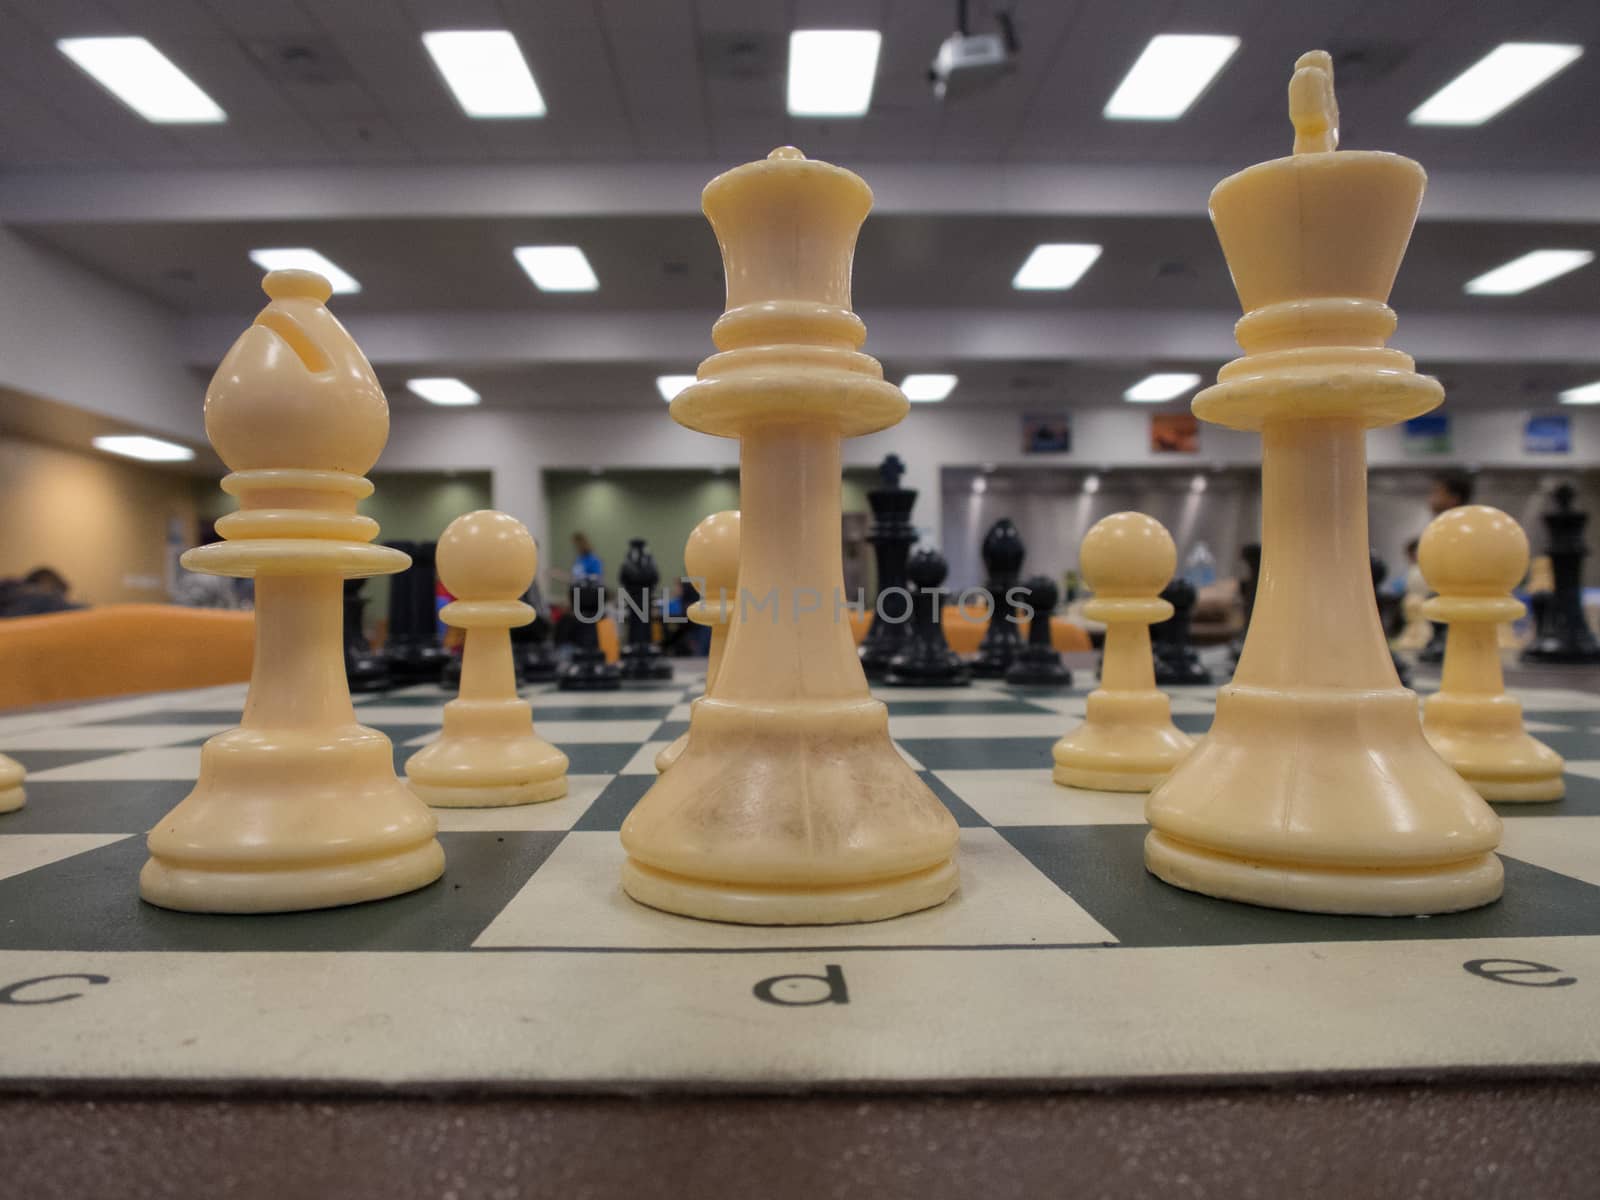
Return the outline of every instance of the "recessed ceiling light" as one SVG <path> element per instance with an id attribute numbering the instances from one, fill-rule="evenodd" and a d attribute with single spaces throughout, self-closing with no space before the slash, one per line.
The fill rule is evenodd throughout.
<path id="1" fill-rule="evenodd" d="M 514 254 L 521 266 L 540 290 L 548 292 L 580 292 L 598 290 L 598 280 L 582 249 L 571 245 L 554 246 L 522 246 L 515 249 Z"/>
<path id="2" fill-rule="evenodd" d="M 946 399 L 958 382 L 958 377 L 953 374 L 926 373 L 907 375 L 899 386 L 910 402 L 937 402 Z"/>
<path id="3" fill-rule="evenodd" d="M 1206 491 L 1208 486 L 1207 478 L 1201 474 L 1196 474 L 1191 478 L 1190 485 L 1190 490 L 1195 493 L 1200 493 Z"/>
<path id="4" fill-rule="evenodd" d="M 1083 492 L 1090 494 L 1097 493 L 1100 489 L 1101 481 L 1099 476 L 1091 474 L 1084 479 L 1083 484 Z"/>
<path id="5" fill-rule="evenodd" d="M 1583 49 L 1581 45 L 1507 42 L 1498 46 L 1414 110 L 1408 117 L 1411 124 L 1469 126 L 1482 124 L 1514 104 L 1581 56 Z"/>
<path id="6" fill-rule="evenodd" d="M 103 435 L 92 438 L 92 443 L 96 448 L 117 455 L 150 462 L 179 462 L 194 460 L 195 452 L 190 448 L 164 440 L 142 435 Z"/>
<path id="7" fill-rule="evenodd" d="M 1567 389 L 1559 393 L 1559 399 L 1562 404 L 1577 405 L 1600 404 L 1600 381 Z"/>
<path id="8" fill-rule="evenodd" d="M 360 292 L 361 286 L 355 278 L 314 249 L 301 247 L 257 249 L 249 251 L 250 258 L 264 271 L 289 270 L 308 270 L 323 276 L 336 294 L 348 294 Z"/>
<path id="9" fill-rule="evenodd" d="M 797 30 L 790 33 L 787 93 L 787 108 L 790 115 L 806 117 L 857 117 L 865 114 L 870 106 L 881 44 L 881 33 L 875 30 Z"/>
<path id="10" fill-rule="evenodd" d="M 656 387 L 663 400 L 670 403 L 680 392 L 690 385 L 696 382 L 696 375 L 680 374 L 657 376 L 656 381 Z"/>
<path id="11" fill-rule="evenodd" d="M 984 476 L 978 475 L 972 481 L 971 488 L 974 494 L 985 494 L 988 489 L 988 481 Z"/>
<path id="12" fill-rule="evenodd" d="M 227 120 L 225 112 L 192 80 L 148 40 L 140 36 L 67 38 L 57 41 L 57 47 L 77 65 L 136 113 L 154 123 L 215 123 Z"/>
<path id="13" fill-rule="evenodd" d="M 1234 36 L 1161 34 L 1153 37 L 1106 104 L 1103 113 L 1106 118 L 1128 120 L 1174 120 L 1181 117 L 1219 73 L 1240 46 L 1240 39 Z"/>
<path id="14" fill-rule="evenodd" d="M 527 118 L 544 116 L 547 110 L 539 89 L 514 35 L 507 30 L 482 30 L 478 31 L 435 31 L 422 34 L 423 43 L 452 93 L 467 115 L 476 118 Z"/>
<path id="15" fill-rule="evenodd" d="M 467 406 L 479 404 L 481 398 L 476 391 L 459 379 L 451 377 L 424 377 L 407 380 L 406 386 L 409 391 L 432 404 L 444 406 Z"/>
<path id="16" fill-rule="evenodd" d="M 1200 375 L 1193 373 L 1153 373 L 1124 391 L 1124 397 L 1127 401 L 1152 403 L 1173 400 L 1191 390 L 1202 381 Z"/>
<path id="17" fill-rule="evenodd" d="M 1064 290 L 1073 287 L 1101 254 L 1101 246 L 1097 244 L 1048 243 L 1036 246 L 1014 276 L 1012 286 L 1019 290 Z"/>
<path id="18" fill-rule="evenodd" d="M 1594 252 L 1586 250 L 1545 249 L 1532 251 L 1472 279 L 1463 286 L 1466 293 L 1478 295 L 1504 295 L 1519 294 L 1586 265 L 1594 259 Z"/>

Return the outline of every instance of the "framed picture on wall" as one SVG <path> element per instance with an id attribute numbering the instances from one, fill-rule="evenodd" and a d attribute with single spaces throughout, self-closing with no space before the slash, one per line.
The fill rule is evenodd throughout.
<path id="1" fill-rule="evenodd" d="M 1531 415 L 1526 422 L 1524 432 L 1524 450 L 1528 453 L 1553 454 L 1567 454 L 1571 452 L 1570 420 L 1568 414 Z"/>
<path id="2" fill-rule="evenodd" d="M 1153 453 L 1199 453 L 1199 422 L 1193 414 L 1188 412 L 1152 413 L 1150 419 L 1150 448 Z"/>
<path id="3" fill-rule="evenodd" d="M 1444 413 L 1429 413 L 1407 420 L 1403 425 L 1403 447 L 1406 454 L 1448 454 L 1452 448 L 1451 428 L 1449 415 Z"/>
<path id="4" fill-rule="evenodd" d="M 1026 454 L 1056 454 L 1069 453 L 1072 448 L 1072 435 L 1070 414 L 1063 412 L 1050 414 L 1024 414 L 1022 418 L 1021 443 L 1022 452 Z"/>

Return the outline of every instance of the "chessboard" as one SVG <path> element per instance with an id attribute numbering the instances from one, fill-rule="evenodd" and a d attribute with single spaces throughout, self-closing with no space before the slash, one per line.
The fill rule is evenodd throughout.
<path id="1" fill-rule="evenodd" d="M 621 820 L 654 779 L 654 754 L 684 730 L 702 679 L 680 669 L 674 682 L 602 694 L 527 688 L 539 730 L 571 757 L 569 796 L 520 808 L 438 811 L 448 868 L 440 882 L 399 898 L 322 912 L 236 917 L 165 912 L 137 898 L 144 833 L 190 789 L 203 739 L 237 721 L 242 684 L 0 717 L 0 748 L 29 768 L 27 807 L 0 820 L 0 1080 L 50 1089 L 95 1087 L 353 1089 L 691 1090 L 932 1089 L 1589 1073 L 1600 1061 L 1600 700 L 1574 686 L 1521 689 L 1531 730 L 1568 758 L 1567 799 L 1548 805 L 1504 805 L 1505 898 L 1473 913 L 1397 919 L 1301 915 L 1208 899 L 1161 884 L 1142 869 L 1143 797 L 1062 790 L 1050 781 L 1050 745 L 1082 714 L 1093 668 L 1070 691 L 1032 692 L 987 682 L 956 690 L 884 690 L 893 738 L 961 825 L 961 891 L 944 907 L 875 925 L 773 929 L 700 922 L 640 907 L 619 890 Z M 438 729 L 445 692 L 421 686 L 357 699 L 360 718 L 393 739 L 397 767 Z M 1173 689 L 1175 722 L 1197 734 L 1210 724 L 1213 688 Z"/>

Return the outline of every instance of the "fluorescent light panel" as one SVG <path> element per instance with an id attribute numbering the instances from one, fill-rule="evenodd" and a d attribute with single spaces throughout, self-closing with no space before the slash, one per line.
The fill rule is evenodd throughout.
<path id="1" fill-rule="evenodd" d="M 656 387 L 663 400 L 670 403 L 677 395 L 687 387 L 695 382 L 697 377 L 693 375 L 681 374 L 683 375 L 664 375 L 656 377 Z"/>
<path id="2" fill-rule="evenodd" d="M 1587 405 L 1600 404 L 1600 381 L 1591 383 L 1567 389 L 1559 393 L 1559 399 L 1562 404 L 1575 405 Z"/>
<path id="3" fill-rule="evenodd" d="M 1544 249 L 1532 251 L 1472 279 L 1463 286 L 1468 295 L 1509 295 L 1522 293 L 1590 263 L 1595 256 L 1591 250 Z"/>
<path id="4" fill-rule="evenodd" d="M 581 248 L 569 245 L 556 246 L 518 246 L 514 252 L 518 262 L 540 290 L 548 292 L 580 292 L 598 290 L 598 280 Z"/>
<path id="5" fill-rule="evenodd" d="M 1581 56 L 1583 49 L 1581 45 L 1507 42 L 1498 46 L 1414 110 L 1408 118 L 1410 123 L 1422 125 L 1472 126 L 1483 124 L 1527 95 Z"/>
<path id="6" fill-rule="evenodd" d="M 305 247 L 294 248 L 267 248 L 250 250 L 250 257 L 257 266 L 266 271 L 289 270 L 305 270 L 314 272 L 326 279 L 335 294 L 352 294 L 362 290 L 359 281 L 316 250 Z"/>
<path id="7" fill-rule="evenodd" d="M 504 30 L 435 31 L 422 34 L 423 43 L 452 93 L 468 116 L 483 119 L 534 118 L 546 115 L 546 104 L 514 35 Z"/>
<path id="8" fill-rule="evenodd" d="M 959 381 L 955 374 L 924 373 L 907 375 L 899 386 L 910 402 L 936 402 L 945 400 Z"/>
<path id="9" fill-rule="evenodd" d="M 126 36 L 59 39 L 56 46 L 77 65 L 136 113 L 154 123 L 215 123 L 227 120 L 225 112 L 192 80 L 146 38 Z"/>
<path id="10" fill-rule="evenodd" d="M 787 93 L 787 108 L 790 115 L 806 117 L 860 117 L 869 110 L 881 44 L 881 33 L 875 30 L 797 30 L 790 33 Z"/>
<path id="11" fill-rule="evenodd" d="M 1106 118 L 1122 120 L 1174 120 L 1182 116 L 1226 65 L 1240 45 L 1240 39 L 1234 36 L 1161 34 L 1151 40 L 1105 105 L 1103 114 Z"/>
<path id="12" fill-rule="evenodd" d="M 1012 285 L 1017 290 L 1064 290 L 1073 287 L 1101 254 L 1101 246 L 1097 244 L 1049 243 L 1036 246 L 1014 277 Z"/>
<path id="13" fill-rule="evenodd" d="M 1200 383 L 1201 377 L 1196 373 L 1153 373 L 1124 391 L 1125 400 L 1133 402 L 1165 402 L 1186 394 Z"/>
<path id="14" fill-rule="evenodd" d="M 444 406 L 470 406 L 480 403 L 480 395 L 461 380 L 453 377 L 424 377 L 407 380 L 406 386 L 409 391 L 432 404 Z"/>
<path id="15" fill-rule="evenodd" d="M 179 462 L 194 460 L 195 452 L 190 448 L 164 440 L 141 435 L 103 435 L 92 438 L 92 443 L 97 449 L 124 457 L 153 462 Z"/>

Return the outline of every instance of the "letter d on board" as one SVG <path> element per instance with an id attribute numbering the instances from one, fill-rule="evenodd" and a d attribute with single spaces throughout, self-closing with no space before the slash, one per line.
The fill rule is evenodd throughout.
<path id="1" fill-rule="evenodd" d="M 755 984 L 753 990 L 755 996 L 764 1002 L 782 1006 L 811 1006 L 829 1003 L 838 1004 L 849 1004 L 848 990 L 841 966 L 829 964 L 822 975 L 789 974 L 770 977 Z"/>

